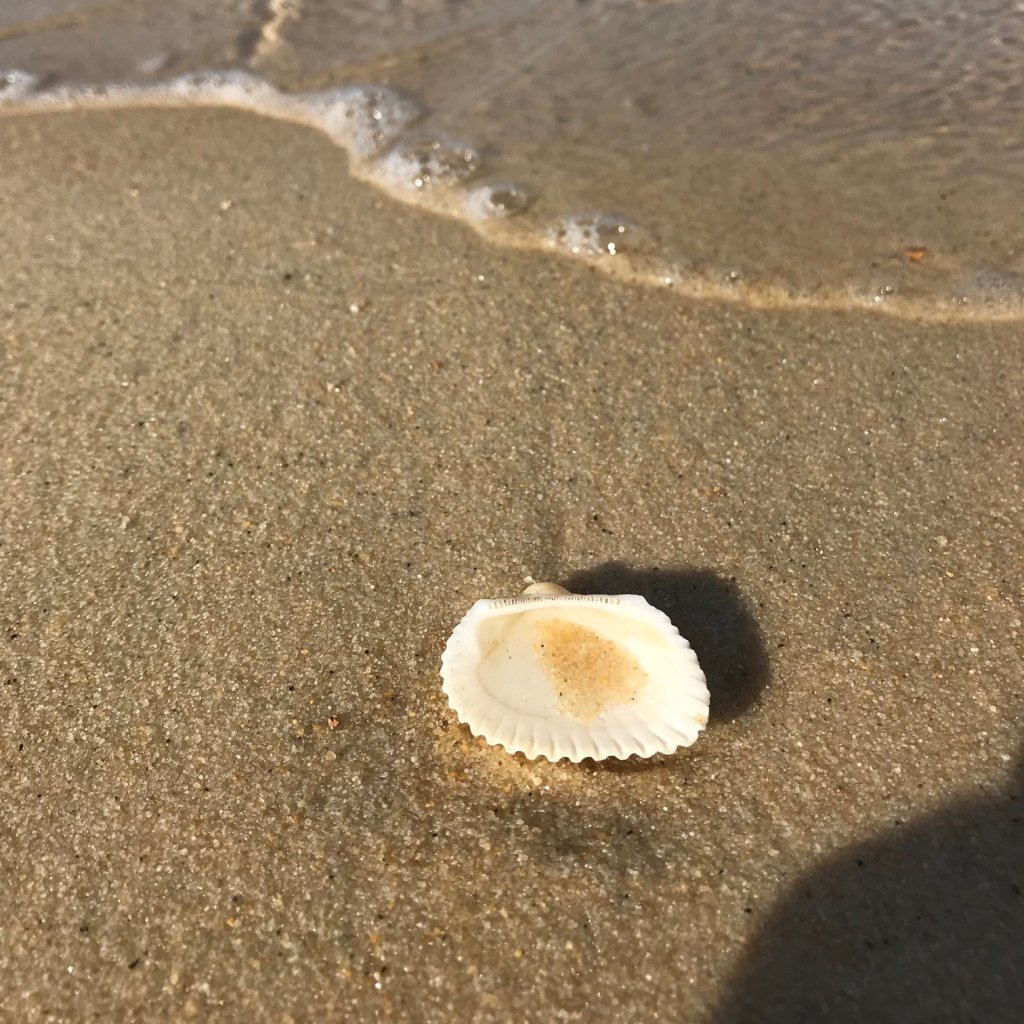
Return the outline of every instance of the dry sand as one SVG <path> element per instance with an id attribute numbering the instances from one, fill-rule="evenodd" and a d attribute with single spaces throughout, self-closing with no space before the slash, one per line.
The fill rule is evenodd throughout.
<path id="1" fill-rule="evenodd" d="M 612 282 L 581 265 L 489 249 L 463 227 L 397 206 L 347 178 L 340 154 L 314 133 L 226 111 L 28 116 L 4 119 L 0 524 L 0 912 L 0 1021 L 793 1021 L 1012 1021 L 1024 1001 L 1020 744 L 1021 333 L 1017 325 L 927 325 L 859 313 L 776 313 L 700 304 Z M 595 590 L 640 590 L 672 615 L 705 665 L 713 698 L 711 728 L 692 750 L 649 763 L 533 764 L 477 742 L 454 721 L 439 688 L 438 661 L 449 630 L 475 598 L 518 593 L 527 574 Z"/>

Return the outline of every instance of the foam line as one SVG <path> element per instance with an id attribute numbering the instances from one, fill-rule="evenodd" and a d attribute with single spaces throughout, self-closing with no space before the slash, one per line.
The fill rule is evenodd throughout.
<path id="1" fill-rule="evenodd" d="M 999 303 L 967 305 L 953 301 L 911 299 L 884 289 L 870 296 L 849 288 L 803 294 L 776 283 L 744 282 L 732 274 L 701 273 L 668 256 L 648 231 L 624 218 L 600 212 L 534 216 L 541 197 L 528 183 L 486 180 L 486 159 L 470 142 L 427 133 L 422 125 L 424 110 L 412 100 L 383 85 L 344 86 L 309 92 L 284 93 L 252 72 L 237 70 L 195 72 L 152 84 L 65 84 L 46 87 L 30 71 L 0 71 L 0 112 L 12 114 L 61 110 L 116 109 L 139 107 L 228 107 L 315 128 L 348 154 L 351 173 L 401 201 L 461 220 L 489 241 L 519 249 L 551 251 L 586 261 L 611 277 L 670 289 L 687 298 L 734 302 L 762 309 L 860 309 L 920 320 L 1018 320 L 1024 312 L 1020 298 L 1011 298 Z M 278 24 L 291 15 L 291 4 L 271 3 Z"/>

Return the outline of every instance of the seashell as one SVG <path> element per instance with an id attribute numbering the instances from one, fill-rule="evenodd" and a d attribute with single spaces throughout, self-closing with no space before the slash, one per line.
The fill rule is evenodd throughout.
<path id="1" fill-rule="evenodd" d="M 485 740 L 531 758 L 562 759 L 647 757 L 691 745 L 708 721 L 709 693 L 695 654 L 665 614 L 637 595 L 574 595 L 553 583 L 532 584 L 519 598 L 476 601 L 452 633 L 441 661 L 443 689 L 460 721 Z"/>

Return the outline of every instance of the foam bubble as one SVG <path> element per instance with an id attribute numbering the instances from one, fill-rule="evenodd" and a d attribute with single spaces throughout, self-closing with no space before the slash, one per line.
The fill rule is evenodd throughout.
<path id="1" fill-rule="evenodd" d="M 8 70 L 0 70 L 0 104 L 15 101 L 36 91 L 41 81 L 38 76 L 26 71 L 18 69 L 10 69 Z"/>
<path id="2" fill-rule="evenodd" d="M 523 184 L 502 182 L 482 184 L 471 189 L 467 197 L 466 210 L 471 216 L 481 219 L 506 218 L 515 216 L 523 212 L 533 203 L 535 196 L 533 190 Z"/>
<path id="3" fill-rule="evenodd" d="M 474 148 L 464 143 L 442 137 L 434 137 L 399 145 L 385 154 L 378 163 L 379 174 L 384 182 L 397 190 L 423 193 L 464 184 L 480 170 L 481 157 Z"/>
<path id="4" fill-rule="evenodd" d="M 651 236 L 645 229 L 623 218 L 607 214 L 591 213 L 569 215 L 553 228 L 549 236 L 551 242 L 558 247 L 578 256 L 614 256 L 627 253 L 642 254 L 651 252 L 654 248 Z"/>
<path id="5" fill-rule="evenodd" d="M 97 83 L 74 86 L 60 87 L 53 89 L 41 94 L 42 98 L 57 102 L 75 102 L 92 105 L 107 103 L 112 103 L 116 104 L 134 95 L 135 90 L 112 84 Z"/>
<path id="6" fill-rule="evenodd" d="M 315 118 L 318 125 L 332 140 L 358 155 L 371 156 L 381 152 L 423 116 L 423 111 L 417 104 L 393 90 L 378 86 L 351 86 L 326 90 L 295 97 Z"/>
<path id="7" fill-rule="evenodd" d="M 172 79 L 158 88 L 167 95 L 208 102 L 213 101 L 245 106 L 258 101 L 265 102 L 280 95 L 275 89 L 264 80 L 248 72 L 237 70 L 210 70 L 187 73 Z"/>

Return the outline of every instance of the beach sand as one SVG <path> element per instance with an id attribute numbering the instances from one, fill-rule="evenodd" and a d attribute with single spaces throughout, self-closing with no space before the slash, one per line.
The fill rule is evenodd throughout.
<path id="1" fill-rule="evenodd" d="M 347 177 L 343 155 L 314 132 L 227 110 L 30 115 L 3 118 L 0 434 L 0 710 L 0 1021 L 649 1021 L 864 1020 L 1011 1020 L 1024 997 L 1020 863 L 1021 385 L 1018 324 L 924 324 L 868 312 L 754 311 L 615 282 L 582 264 L 488 247 L 465 226 L 400 206 Z M 518 594 L 529 575 L 588 590 L 637 590 L 670 613 L 701 657 L 713 699 L 709 730 L 691 749 L 649 762 L 531 763 L 473 739 L 446 708 L 437 669 L 447 635 L 474 599 Z"/>

